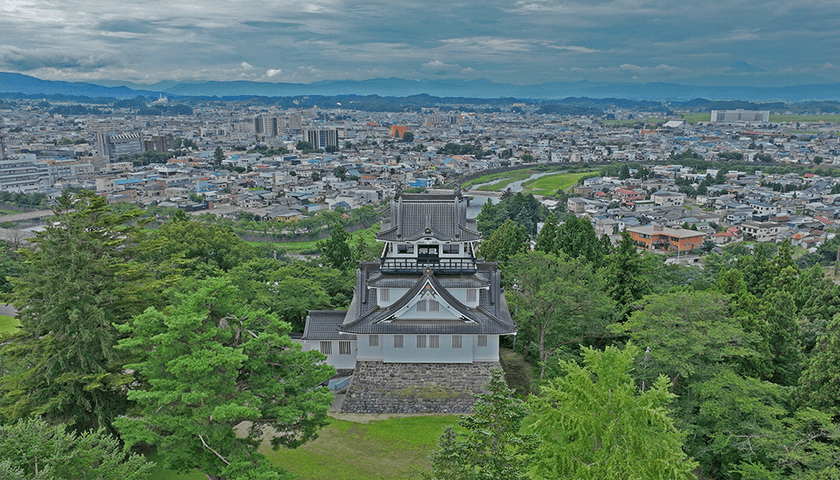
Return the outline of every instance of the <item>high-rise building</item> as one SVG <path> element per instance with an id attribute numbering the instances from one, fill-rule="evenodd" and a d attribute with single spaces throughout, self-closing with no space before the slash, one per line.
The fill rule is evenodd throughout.
<path id="1" fill-rule="evenodd" d="M 302 131 L 302 116 L 300 112 L 286 112 L 279 118 L 278 128 L 280 128 L 282 122 L 283 131 L 290 133 L 297 133 Z"/>
<path id="2" fill-rule="evenodd" d="M 124 155 L 143 153 L 145 151 L 142 136 L 138 133 L 111 134 L 98 132 L 96 134 L 96 147 L 99 154 L 112 160 Z"/>
<path id="3" fill-rule="evenodd" d="M 338 133 L 336 129 L 306 129 L 304 135 L 304 139 L 313 145 L 314 148 L 318 149 L 322 149 L 328 146 L 338 146 Z"/>
<path id="4" fill-rule="evenodd" d="M 266 136 L 276 137 L 278 134 L 278 117 L 256 117 L 254 120 L 254 129 L 256 134 Z"/>

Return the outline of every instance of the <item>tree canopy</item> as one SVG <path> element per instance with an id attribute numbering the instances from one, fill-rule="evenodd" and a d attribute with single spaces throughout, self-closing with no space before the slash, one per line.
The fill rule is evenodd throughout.
<path id="1" fill-rule="evenodd" d="M 590 348 L 583 348 L 583 367 L 572 361 L 561 362 L 563 375 L 547 382 L 540 395 L 529 400 L 533 414 L 526 424 L 526 431 L 536 434 L 538 447 L 529 472 L 534 479 L 563 479 L 567 478 L 601 480 L 693 479 L 696 465 L 682 450 L 683 434 L 675 428 L 667 407 L 674 395 L 669 392 L 669 380 L 662 375 L 644 391 L 638 391 L 630 374 L 638 348 L 629 344 L 624 350 L 609 346 L 603 351 Z"/>
<path id="2" fill-rule="evenodd" d="M 285 472 L 272 466 L 257 450 L 265 434 L 273 448 L 297 446 L 316 437 L 318 428 L 326 424 L 326 412 L 334 396 L 318 385 L 335 373 L 333 368 L 320 362 L 324 357 L 316 351 L 303 352 L 288 337 L 289 325 L 263 310 L 252 309 L 228 279 L 222 277 L 201 281 L 193 294 L 176 294 L 174 304 L 162 311 L 152 308 L 119 329 L 129 337 L 120 341 L 119 349 L 129 352 L 137 361 L 126 365 L 144 380 L 142 388 L 130 390 L 129 397 L 137 403 L 136 412 L 115 422 L 128 445 L 142 443 L 156 446 L 165 466 L 183 472 L 196 468 L 215 479 L 258 478 L 262 479 L 285 478 Z M 243 422 L 249 422 L 241 431 L 234 429 Z"/>

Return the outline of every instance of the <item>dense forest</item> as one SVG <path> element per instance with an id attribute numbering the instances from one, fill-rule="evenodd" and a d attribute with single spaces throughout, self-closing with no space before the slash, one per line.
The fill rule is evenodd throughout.
<path id="1" fill-rule="evenodd" d="M 518 478 L 644 479 L 655 478 L 743 479 L 822 479 L 840 476 L 840 394 L 836 379 L 840 374 L 840 287 L 827 279 L 818 263 L 832 260 L 829 248 L 812 256 L 807 269 L 790 244 L 737 246 L 704 256 L 703 267 L 665 264 L 662 256 L 640 253 L 627 235 L 616 245 L 596 236 L 590 222 L 543 208 L 533 197 L 517 194 L 485 207 L 477 221 L 484 238 L 478 255 L 500 263 L 508 303 L 520 332 L 505 347 L 520 363 L 506 362 L 477 402 L 474 415 L 462 416 L 457 427 L 443 431 L 426 477 L 439 479 Z M 299 261 L 242 241 L 230 225 L 189 218 L 179 210 L 160 217 L 126 206 L 107 205 L 102 197 L 84 191 L 74 197 L 66 193 L 55 208 L 60 221 L 49 226 L 25 249 L 4 252 L 0 266 L 9 282 L 4 295 L 17 309 L 21 326 L 0 343 L 0 479 L 147 478 L 151 466 L 145 455 L 151 451 L 162 466 L 181 473 L 197 469 L 212 479 L 281 479 L 291 475 L 257 451 L 264 438 L 275 448 L 294 447 L 314 438 L 324 424 L 332 394 L 317 386 L 335 374 L 318 353 L 295 349 L 288 332 L 301 331 L 308 309 L 346 309 L 352 295 L 356 261 L 374 259 L 377 248 L 363 240 L 352 240 L 340 223 L 332 223 L 331 236 L 318 244 L 319 259 Z M 245 420 L 253 427 L 235 430 Z"/>

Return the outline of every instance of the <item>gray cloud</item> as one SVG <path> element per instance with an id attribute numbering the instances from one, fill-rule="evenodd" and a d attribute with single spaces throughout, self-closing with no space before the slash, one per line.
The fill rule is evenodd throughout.
<path id="1" fill-rule="evenodd" d="M 301 82 L 340 78 L 359 79 L 392 76 L 419 79 L 427 77 L 480 78 L 519 84 L 549 81 L 713 81 L 720 83 L 744 81 L 784 83 L 784 79 L 808 76 L 840 82 L 840 33 L 832 22 L 840 13 L 840 5 L 822 0 L 767 0 L 759 6 L 747 0 L 710 0 L 683 4 L 664 0 L 478 0 L 380 2 L 329 0 L 276 0 L 272 2 L 206 0 L 199 5 L 159 0 L 129 3 L 112 0 L 17 0 L 0 4 L 0 69 L 63 79 L 114 78 L 145 82 L 165 79 L 290 81 Z M 741 61 L 768 71 L 751 76 L 728 67 Z"/>

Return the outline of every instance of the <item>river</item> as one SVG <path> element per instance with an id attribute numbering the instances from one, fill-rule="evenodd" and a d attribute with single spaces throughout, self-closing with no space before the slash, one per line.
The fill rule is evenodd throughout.
<path id="1" fill-rule="evenodd" d="M 527 178 L 513 182 L 511 182 L 508 186 L 513 193 L 520 192 L 524 190 L 523 184 L 531 180 L 539 178 L 543 176 L 559 174 L 564 172 L 556 172 L 542 172 L 533 174 Z M 470 201 L 470 204 L 467 210 L 467 218 L 475 218 L 480 212 L 485 202 L 492 197 L 476 196 Z M 474 190 L 482 186 L 493 185 L 504 181 L 504 179 L 499 179 L 488 182 L 474 185 L 469 189 Z M 494 199 L 494 203 L 498 203 L 498 199 Z"/>

